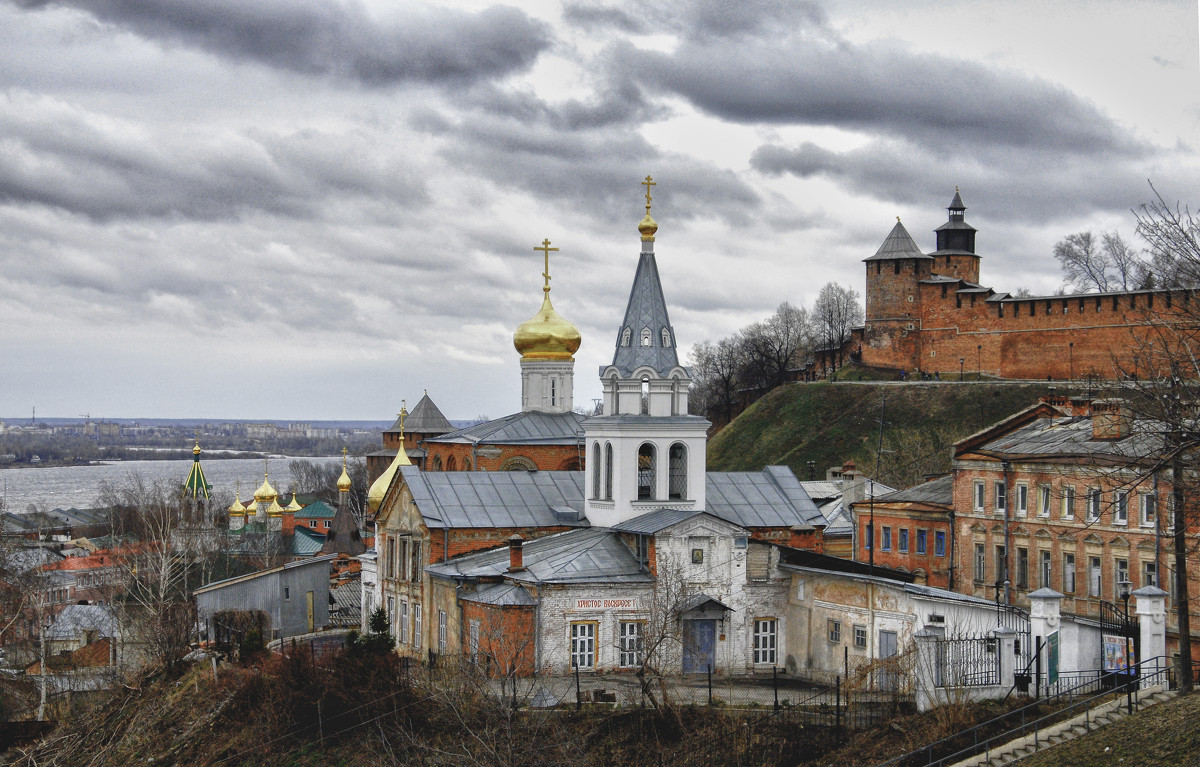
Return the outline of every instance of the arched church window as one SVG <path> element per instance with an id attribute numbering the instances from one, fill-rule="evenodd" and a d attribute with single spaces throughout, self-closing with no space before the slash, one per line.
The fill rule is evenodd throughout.
<path id="1" fill-rule="evenodd" d="M 529 458 L 522 456 L 514 456 L 503 463 L 500 467 L 500 471 L 537 471 L 537 466 Z"/>
<path id="2" fill-rule="evenodd" d="M 650 443 L 643 443 L 638 450 L 638 500 L 654 500 L 656 481 L 656 455 L 655 446 Z"/>
<path id="3" fill-rule="evenodd" d="M 652 334 L 649 328 L 644 328 L 641 332 L 641 346 L 648 347 L 652 345 Z"/>
<path id="4" fill-rule="evenodd" d="M 670 334 L 668 328 L 664 327 L 661 332 L 662 338 L 662 344 L 664 348 L 669 348 L 671 344 Z"/>
<path id="5" fill-rule="evenodd" d="M 442 471 L 442 460 L 440 455 L 434 457 L 433 464 L 433 471 Z"/>
<path id="6" fill-rule="evenodd" d="M 613 498 L 613 449 L 611 443 L 606 443 L 605 450 L 605 460 L 604 465 L 605 469 L 605 481 L 604 498 L 611 501 Z"/>
<path id="7" fill-rule="evenodd" d="M 471 463 L 469 459 L 464 459 L 462 465 L 462 471 L 471 471 Z"/>
<path id="8" fill-rule="evenodd" d="M 686 447 L 681 443 L 675 443 L 670 447 L 669 456 L 669 479 L 668 498 L 673 499 L 685 499 L 687 494 L 687 454 Z"/>
<path id="9" fill-rule="evenodd" d="M 457 468 L 456 460 L 454 456 L 450 456 L 447 461 L 446 466 L 446 471 L 455 471 Z"/>
<path id="10" fill-rule="evenodd" d="M 600 456 L 600 448 L 599 441 L 593 444 L 592 468 L 593 480 L 592 497 L 598 500 L 601 496 L 601 478 L 602 466 Z"/>
<path id="11" fill-rule="evenodd" d="M 627 347 L 630 345 L 631 333 L 631 328 L 625 328 L 622 333 L 621 340 L 621 347 Z"/>
<path id="12" fill-rule="evenodd" d="M 643 377 L 641 381 L 641 397 L 640 414 L 648 414 L 649 406 L 649 381 L 648 377 Z"/>

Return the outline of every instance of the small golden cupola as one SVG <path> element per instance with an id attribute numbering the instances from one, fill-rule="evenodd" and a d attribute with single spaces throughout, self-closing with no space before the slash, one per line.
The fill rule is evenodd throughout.
<path id="1" fill-rule="evenodd" d="M 296 492 L 294 489 L 292 499 L 288 506 L 285 507 L 285 511 L 293 512 L 301 511 L 303 507 L 298 503 Z"/>
<path id="2" fill-rule="evenodd" d="M 352 487 L 352 482 L 347 470 L 347 448 L 343 448 L 343 470 L 337 481 L 337 488 L 339 492 L 349 492 Z"/>
<path id="3" fill-rule="evenodd" d="M 229 514 L 232 516 L 246 516 L 246 508 L 240 501 L 240 491 L 235 494 L 235 500 L 228 509 Z"/>
<path id="4" fill-rule="evenodd" d="M 540 310 L 532 317 L 519 325 L 513 336 L 514 348 L 526 359 L 573 360 L 573 355 L 581 346 L 581 336 L 578 328 L 555 311 L 550 300 L 549 252 L 559 250 L 551 246 L 547 238 L 541 245 L 533 249 L 542 251 L 545 255 L 544 288 L 544 298 Z"/>
<path id="5" fill-rule="evenodd" d="M 407 455 L 404 445 L 403 427 L 404 419 L 408 416 L 402 400 L 402 409 L 399 414 L 400 424 L 400 445 L 395 458 L 389 466 L 372 484 L 369 489 L 367 499 L 368 506 L 372 513 L 377 513 L 388 490 L 392 483 L 393 479 L 402 466 L 411 466 L 412 464 Z"/>
<path id="6" fill-rule="evenodd" d="M 642 183 L 646 188 L 645 199 L 646 197 L 645 216 L 637 226 L 643 242 L 654 242 L 658 226 L 650 214 L 652 199 L 650 187 L 657 185 L 649 174 Z"/>
<path id="7" fill-rule="evenodd" d="M 277 498 L 277 493 L 269 482 L 268 476 L 267 472 L 264 472 L 264 481 L 256 491 L 254 495 L 255 500 L 259 502 L 268 504 Z"/>

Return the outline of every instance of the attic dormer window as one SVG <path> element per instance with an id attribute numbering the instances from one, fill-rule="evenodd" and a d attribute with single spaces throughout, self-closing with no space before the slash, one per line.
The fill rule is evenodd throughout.
<path id="1" fill-rule="evenodd" d="M 621 338 L 621 347 L 627 347 L 630 345 L 631 333 L 631 329 L 626 327 L 623 331 Z"/>
<path id="2" fill-rule="evenodd" d="M 644 328 L 641 332 L 641 346 L 647 347 L 651 346 L 652 340 L 652 336 L 651 332 L 649 328 Z"/>
<path id="3" fill-rule="evenodd" d="M 662 330 L 662 344 L 664 348 L 668 348 L 671 346 L 671 342 L 669 330 L 665 326 Z"/>

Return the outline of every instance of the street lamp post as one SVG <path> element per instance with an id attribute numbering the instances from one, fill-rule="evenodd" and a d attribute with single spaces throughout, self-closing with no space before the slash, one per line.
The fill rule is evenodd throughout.
<path id="1" fill-rule="evenodd" d="M 977 379 L 981 379 L 981 349 L 982 347 L 980 343 L 977 347 Z"/>
<path id="2" fill-rule="evenodd" d="M 1073 371 L 1073 340 L 1069 344 L 1070 375 L 1070 379 L 1073 380 L 1074 376 Z"/>
<path id="3" fill-rule="evenodd" d="M 963 379 L 963 369 L 965 361 L 965 358 L 960 358 L 960 383 Z"/>

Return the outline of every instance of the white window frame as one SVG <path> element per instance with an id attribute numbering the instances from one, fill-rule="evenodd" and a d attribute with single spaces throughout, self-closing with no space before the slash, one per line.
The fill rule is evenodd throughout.
<path id="1" fill-rule="evenodd" d="M 1074 519 L 1075 495 L 1075 486 L 1066 486 L 1061 489 L 1061 510 L 1060 515 L 1062 519 Z"/>
<path id="2" fill-rule="evenodd" d="M 975 480 L 974 483 L 973 495 L 974 511 L 982 513 L 985 509 L 985 484 L 983 480 Z"/>
<path id="3" fill-rule="evenodd" d="M 1154 561 L 1147 561 L 1142 563 L 1142 587 L 1151 586 L 1158 586 L 1157 566 Z"/>
<path id="4" fill-rule="evenodd" d="M 1039 550 L 1039 588 L 1051 588 L 1052 570 L 1052 551 L 1045 549 Z"/>
<path id="5" fill-rule="evenodd" d="M 1038 513 L 1039 517 L 1049 517 L 1052 503 L 1052 488 L 1049 484 L 1044 484 L 1039 487 L 1039 506 Z"/>
<path id="6" fill-rule="evenodd" d="M 758 665 L 776 665 L 777 658 L 778 618 L 755 618 L 753 624 L 752 646 L 753 650 L 753 664 Z"/>
<path id="7" fill-rule="evenodd" d="M 1094 598 L 1100 598 L 1102 595 L 1102 561 L 1100 557 L 1093 556 L 1088 558 L 1088 596 Z"/>
<path id="8" fill-rule="evenodd" d="M 974 551 L 973 579 L 977 582 L 986 582 L 986 549 L 985 544 L 976 543 Z"/>
<path id="9" fill-rule="evenodd" d="M 1113 592 L 1114 598 L 1119 597 L 1120 591 L 1119 585 L 1123 580 L 1130 581 L 1129 559 L 1115 558 L 1113 575 L 1114 579 L 1114 587 Z"/>
<path id="10" fill-rule="evenodd" d="M 1113 525 L 1120 526 L 1128 526 L 1129 490 L 1117 490 L 1114 494 Z"/>
<path id="11" fill-rule="evenodd" d="M 1139 493 L 1139 510 L 1140 526 L 1145 527 L 1152 528 L 1156 526 L 1157 521 L 1156 506 L 1156 499 L 1153 493 Z"/>
<path id="12" fill-rule="evenodd" d="M 422 605 L 418 603 L 413 603 L 413 636 L 412 641 L 413 647 L 419 649 L 422 644 Z"/>
<path id="13" fill-rule="evenodd" d="M 469 641 L 468 654 L 469 658 L 472 663 L 477 663 L 480 649 L 480 621 L 472 618 L 469 622 Z"/>
<path id="14" fill-rule="evenodd" d="M 438 651 L 439 655 L 445 655 L 447 644 L 447 612 L 443 610 L 439 610 L 438 615 Z"/>
<path id="15" fill-rule="evenodd" d="M 644 645 L 644 621 L 622 621 L 619 625 L 619 665 L 623 668 L 636 668 L 641 666 L 643 661 L 642 656 Z"/>
<path id="16" fill-rule="evenodd" d="M 409 616 L 408 612 L 409 604 L 407 601 L 401 600 L 399 607 L 399 627 L 398 636 L 400 644 L 408 644 L 408 633 L 409 625 L 408 620 Z"/>
<path id="17" fill-rule="evenodd" d="M 857 624 L 853 626 L 853 639 L 855 648 L 864 649 L 867 647 L 867 630 L 865 625 Z"/>
<path id="18" fill-rule="evenodd" d="M 1005 481 L 994 481 L 994 512 L 997 514 L 1003 514 L 1007 509 L 1007 490 Z"/>
<path id="19" fill-rule="evenodd" d="M 1016 512 L 1018 516 L 1028 516 L 1028 485 L 1025 483 L 1019 483 L 1016 485 L 1017 505 Z"/>
<path id="20" fill-rule="evenodd" d="M 583 671 L 594 670 L 596 666 L 596 633 L 597 623 L 593 621 L 580 621 L 570 623 L 570 669 Z"/>
<path id="21" fill-rule="evenodd" d="M 1061 582 L 1063 593 L 1069 595 L 1076 593 L 1077 586 L 1076 579 L 1076 558 L 1074 552 L 1064 552 L 1062 556 L 1063 560 L 1063 568 Z"/>
<path id="22" fill-rule="evenodd" d="M 1102 491 L 1098 488 L 1089 488 L 1086 499 L 1085 522 L 1090 523 L 1094 523 L 1099 521 L 1102 510 Z"/>

